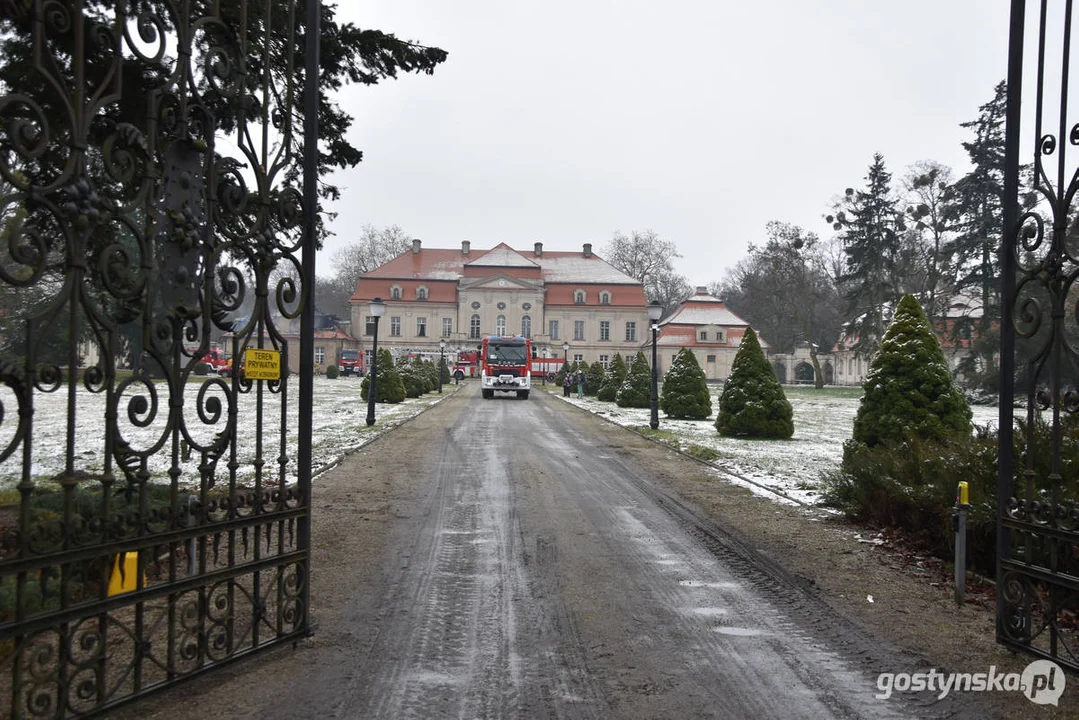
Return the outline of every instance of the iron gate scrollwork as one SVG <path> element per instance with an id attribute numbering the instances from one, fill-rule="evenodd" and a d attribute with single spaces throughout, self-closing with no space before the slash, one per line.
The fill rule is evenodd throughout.
<path id="1" fill-rule="evenodd" d="M 1075 194 L 1079 187 L 1079 164 L 1072 149 L 1079 145 L 1079 128 L 1070 109 L 1072 0 L 1035 3 L 1013 0 L 1009 52 L 1007 127 L 1004 164 L 1004 242 L 1001 253 L 1002 282 L 1000 456 L 997 496 L 999 500 L 997 559 L 997 638 L 1003 645 L 1052 660 L 1074 672 L 1079 670 L 1079 477 L 1074 463 L 1079 413 L 1079 230 L 1074 212 Z M 1020 162 L 1021 157 L 1033 158 L 1032 176 Z"/>
<path id="2" fill-rule="evenodd" d="M 313 279 L 315 182 L 315 98 L 319 2 L 272 2 L 173 0 L 37 0 L 0 5 L 0 39 L 7 51 L 0 104 L 0 582 L 0 684 L 12 717 L 69 717 L 93 714 L 273 645 L 292 641 L 309 633 L 310 448 L 312 310 L 304 299 Z M 249 379 L 242 364 L 248 348 L 279 352 L 280 379 Z M 212 372 L 208 357 L 232 356 L 227 378 Z"/>

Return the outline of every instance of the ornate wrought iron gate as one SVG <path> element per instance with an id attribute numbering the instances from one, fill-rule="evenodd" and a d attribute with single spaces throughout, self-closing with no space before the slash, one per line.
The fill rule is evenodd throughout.
<path id="1" fill-rule="evenodd" d="M 1000 457 L 999 472 L 997 640 L 1015 649 L 1051 659 L 1075 672 L 1079 669 L 1079 478 L 1062 450 L 1079 411 L 1079 286 L 1079 234 L 1073 211 L 1075 193 L 1079 188 L 1079 163 L 1068 151 L 1079 144 L 1079 128 L 1070 109 L 1072 1 L 1028 3 L 1013 0 L 1010 38 L 1002 268 Z M 1031 210 L 1023 212 L 1019 199 L 1033 190 Z M 1020 157 L 1033 157 L 1033 177 L 1020 162 Z"/>
<path id="2" fill-rule="evenodd" d="M 0 40 L 6 49 L 0 113 L 0 689 L 12 717 L 69 717 L 93 714 L 272 645 L 293 641 L 309 632 L 310 443 L 313 310 L 304 299 L 313 286 L 316 164 L 316 129 L 319 2 L 224 0 L 36 0 L 0 4 Z M 230 377 L 208 374 L 207 358 L 232 355 Z M 243 366 L 248 350 L 260 350 L 265 367 Z M 301 338 L 291 369 L 287 337 Z"/>

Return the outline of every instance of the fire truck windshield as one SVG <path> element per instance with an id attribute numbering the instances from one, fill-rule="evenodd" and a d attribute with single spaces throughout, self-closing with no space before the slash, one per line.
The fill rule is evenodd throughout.
<path id="1" fill-rule="evenodd" d="M 523 343 L 501 343 L 489 342 L 487 349 L 487 363 L 493 365 L 502 365 L 519 366 L 527 364 L 528 360 L 526 348 Z"/>

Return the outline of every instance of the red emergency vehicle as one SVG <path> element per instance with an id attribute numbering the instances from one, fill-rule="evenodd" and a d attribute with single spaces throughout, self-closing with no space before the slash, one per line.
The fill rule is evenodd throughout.
<path id="1" fill-rule="evenodd" d="M 481 393 L 484 399 L 492 398 L 495 392 L 513 392 L 521 399 L 528 399 L 531 387 L 531 342 L 529 338 L 521 336 L 489 336 L 484 338 L 481 348 Z"/>

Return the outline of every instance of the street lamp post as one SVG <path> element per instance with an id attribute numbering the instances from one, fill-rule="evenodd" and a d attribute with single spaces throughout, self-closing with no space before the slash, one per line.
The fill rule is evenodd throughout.
<path id="1" fill-rule="evenodd" d="M 662 315 L 663 307 L 658 301 L 652 301 L 648 306 L 648 315 L 651 322 L 652 340 L 652 366 L 651 389 L 651 406 L 650 427 L 654 430 L 658 429 L 659 424 L 658 411 L 658 379 L 657 346 L 658 321 Z"/>
<path id="2" fill-rule="evenodd" d="M 438 370 L 439 378 L 439 386 L 438 390 L 439 394 L 443 394 L 443 374 L 445 365 L 444 358 L 444 354 L 446 346 L 446 342 L 444 338 L 439 341 L 440 353 L 440 362 Z"/>
<path id="3" fill-rule="evenodd" d="M 375 406 L 377 371 L 377 343 L 379 319 L 385 313 L 386 303 L 376 296 L 369 304 L 369 310 L 374 320 L 374 327 L 372 347 L 372 359 L 369 376 L 370 380 L 368 390 L 368 406 L 366 423 L 369 427 L 375 424 Z"/>
<path id="4" fill-rule="evenodd" d="M 543 363 L 543 367 L 541 375 L 541 381 L 542 385 L 546 386 L 546 377 L 548 370 L 548 366 L 547 362 L 548 356 L 548 350 L 545 346 L 542 351 Z"/>

